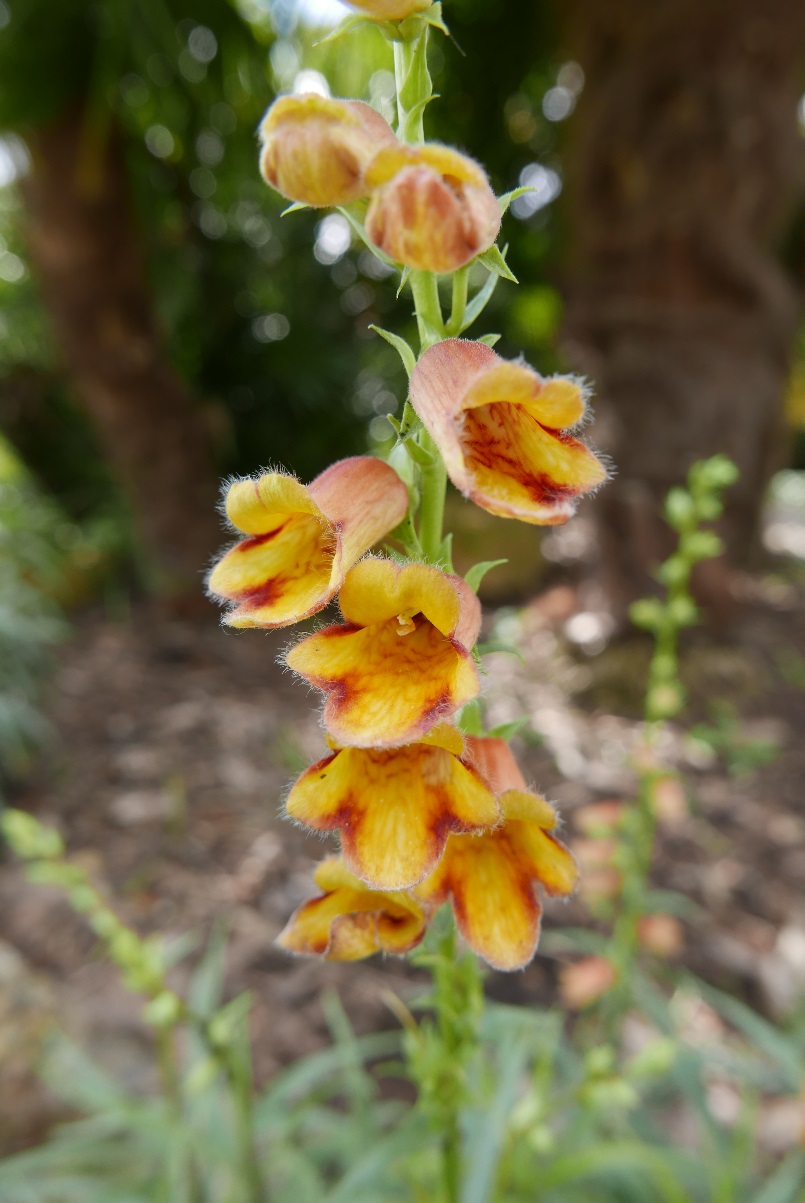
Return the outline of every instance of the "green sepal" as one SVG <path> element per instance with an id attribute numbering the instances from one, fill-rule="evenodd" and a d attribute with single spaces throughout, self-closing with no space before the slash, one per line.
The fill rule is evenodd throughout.
<path id="1" fill-rule="evenodd" d="M 411 459 L 421 467 L 429 467 L 435 462 L 435 458 L 432 454 L 413 439 L 408 438 L 402 443 Z"/>
<path id="2" fill-rule="evenodd" d="M 402 361 L 409 379 L 416 365 L 416 357 L 411 347 L 402 337 L 371 323 L 369 328 L 374 331 L 397 351 Z M 398 424 L 395 428 L 400 434 L 400 428 Z"/>
<path id="3" fill-rule="evenodd" d="M 489 271 L 516 284 L 519 282 L 506 263 L 505 256 L 508 250 L 508 246 L 503 247 L 503 251 L 495 244 L 482 254 L 477 256 L 475 261 L 481 264 Z"/>
<path id="4" fill-rule="evenodd" d="M 496 567 L 509 563 L 507 558 L 493 560 L 480 562 L 471 567 L 465 575 L 464 580 L 474 592 L 477 593 L 481 583 L 488 572 Z"/>
<path id="5" fill-rule="evenodd" d="M 420 19 L 427 25 L 437 29 L 447 37 L 451 36 L 450 32 L 443 20 L 441 0 L 437 0 L 431 7 L 418 15 Z"/>
<path id="6" fill-rule="evenodd" d="M 397 266 L 394 261 L 372 243 L 367 234 L 364 225 L 350 209 L 345 206 L 337 206 L 336 211 L 340 213 L 347 220 L 351 227 L 370 252 L 387 266 L 393 268 Z"/>
<path id="7" fill-rule="evenodd" d="M 283 217 L 292 213 L 309 209 L 312 207 L 305 202 L 294 202 L 283 210 L 280 216 Z"/>
<path id="8" fill-rule="evenodd" d="M 401 276 L 400 283 L 397 290 L 396 297 L 399 298 L 410 276 L 412 270 L 410 267 L 404 266 L 401 272 Z"/>
<path id="9" fill-rule="evenodd" d="M 524 729 L 528 725 L 530 720 L 527 716 L 522 716 L 514 720 L 500 724 L 493 728 L 487 733 L 488 737 L 502 739 L 508 743 Z"/>
<path id="10" fill-rule="evenodd" d="M 520 186 L 497 198 L 500 209 L 501 217 L 506 213 L 513 200 L 529 192 L 536 191 L 535 186 Z"/>
<path id="11" fill-rule="evenodd" d="M 498 343 L 502 335 L 498 333 L 492 333 L 479 337 L 476 341 L 484 344 L 492 348 Z"/>

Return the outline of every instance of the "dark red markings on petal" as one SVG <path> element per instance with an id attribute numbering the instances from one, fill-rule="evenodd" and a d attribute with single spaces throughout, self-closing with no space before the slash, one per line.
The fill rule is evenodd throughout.
<path id="1" fill-rule="evenodd" d="M 434 700 L 427 705 L 422 714 L 422 724 L 433 725 L 439 718 L 447 716 L 453 712 L 454 708 L 451 693 L 448 691 L 442 693 Z"/>
<path id="2" fill-rule="evenodd" d="M 271 541 L 284 531 L 287 525 L 287 521 L 272 531 L 261 534 L 248 537 L 237 544 L 233 550 L 234 553 L 244 553 Z"/>
<path id="3" fill-rule="evenodd" d="M 250 589 L 232 595 L 233 599 L 238 602 L 241 608 L 247 611 L 273 604 L 280 599 L 285 591 L 286 583 L 283 577 L 278 576 Z"/>

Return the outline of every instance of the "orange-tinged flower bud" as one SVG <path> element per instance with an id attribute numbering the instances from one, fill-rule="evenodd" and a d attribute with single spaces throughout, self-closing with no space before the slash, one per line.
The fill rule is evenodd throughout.
<path id="1" fill-rule="evenodd" d="M 609 990 L 614 985 L 617 976 L 615 967 L 608 959 L 598 956 L 592 956 L 563 967 L 560 973 L 560 992 L 563 1000 L 568 1007 L 579 1010 L 589 1006 Z"/>
<path id="2" fill-rule="evenodd" d="M 423 11 L 431 6 L 431 0 L 346 0 L 350 7 L 356 9 L 369 18 L 380 21 L 401 21 L 414 14 Z"/>
<path id="3" fill-rule="evenodd" d="M 208 580 L 209 593 L 232 604 L 223 621 L 235 627 L 283 627 L 320 611 L 338 591 L 349 568 L 404 517 L 408 504 L 407 488 L 391 467 L 374 457 L 364 456 L 342 460 L 330 466 L 307 487 L 291 476 L 274 472 L 233 482 L 226 493 L 226 512 L 230 523 L 247 537 L 226 552 L 211 571 Z"/>
<path id="4" fill-rule="evenodd" d="M 315 207 L 343 205 L 369 195 L 370 188 L 365 181 L 365 170 L 376 152 L 387 143 L 396 143 L 396 137 L 385 119 L 369 105 L 357 100 L 340 100 L 322 97 L 315 93 L 280 97 L 266 113 L 260 128 L 261 149 L 260 170 L 267 183 L 289 199 Z"/>
<path id="5" fill-rule="evenodd" d="M 286 653 L 286 664 L 327 696 L 324 711 L 325 727 L 339 744 L 363 748 L 394 747 L 421 739 L 433 726 L 449 717 L 479 693 L 479 679 L 470 651 L 479 633 L 481 616 L 478 600 L 463 580 L 425 564 L 399 564 L 369 556 L 348 572 L 338 599 L 346 625 L 330 626 L 304 639 Z"/>
<path id="6" fill-rule="evenodd" d="M 402 955 L 417 945 L 423 937 L 427 921 L 422 906 L 406 894 L 371 891 L 348 870 L 341 858 L 333 857 L 321 863 L 315 872 L 315 880 L 322 892 L 321 896 L 305 902 L 294 914 L 276 942 L 288 951 L 321 956 L 328 960 L 351 961 L 362 959 L 379 951 Z"/>
<path id="7" fill-rule="evenodd" d="M 655 913 L 641 916 L 638 922 L 637 933 L 640 945 L 650 952 L 662 958 L 672 958 L 680 955 L 684 946 L 684 932 L 681 922 L 675 917 L 668 914 Z"/>
<path id="8" fill-rule="evenodd" d="M 412 147 L 398 143 L 379 150 L 366 171 L 367 184 L 374 190 L 366 218 L 366 230 L 372 242 L 394 260 L 413 269 L 442 273 L 457 270 L 493 244 L 500 228 L 501 217 L 498 203 L 483 169 L 471 159 L 455 150 L 436 144 Z"/>
<path id="9" fill-rule="evenodd" d="M 538 887 L 551 895 L 568 895 L 574 889 L 578 871 L 569 850 L 553 835 L 558 819 L 553 809 L 543 798 L 509 783 L 523 779 L 503 740 L 468 739 L 468 752 L 473 763 L 491 768 L 489 779 L 504 787 L 498 799 L 503 817 L 502 824 L 478 836 L 450 835 L 443 857 L 435 871 L 415 888 L 414 895 L 431 908 L 450 898 L 459 930 L 471 948 L 496 969 L 511 970 L 523 967 L 534 955 L 539 937 L 542 910 Z"/>
<path id="10" fill-rule="evenodd" d="M 582 390 L 574 380 L 562 377 L 543 379 L 528 364 L 505 361 L 483 343 L 449 338 L 426 351 L 411 376 L 410 401 L 439 447 L 453 484 L 482 508 L 494 514 L 544 526 L 563 523 L 573 514 L 578 496 L 597 487 L 607 478 L 606 468 L 585 445 L 565 432 L 581 420 L 586 410 Z"/>
<path id="11" fill-rule="evenodd" d="M 495 797 L 476 770 L 460 758 L 464 751 L 464 739 L 455 728 L 440 724 L 419 742 L 389 750 L 342 748 L 310 767 L 295 783 L 286 802 L 287 814 L 315 829 L 325 831 L 340 829 L 342 853 L 348 868 L 375 890 L 409 889 L 437 867 L 449 833 L 477 833 L 496 824 L 500 813 Z"/>

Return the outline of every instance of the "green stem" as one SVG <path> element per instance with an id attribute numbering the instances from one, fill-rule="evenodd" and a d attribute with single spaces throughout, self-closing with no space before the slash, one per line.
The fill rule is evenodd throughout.
<path id="1" fill-rule="evenodd" d="M 434 962 L 434 1006 L 444 1068 L 437 1076 L 434 1094 L 424 1093 L 425 1082 L 419 1081 L 421 1104 L 437 1116 L 442 1146 L 442 1179 L 445 1203 L 461 1203 L 461 1153 L 460 1110 L 467 1093 L 465 1069 L 476 1049 L 484 995 L 476 958 L 460 957 L 455 926 L 451 917 Z M 423 114 L 432 89 L 426 58 L 427 29 L 413 41 L 394 43 L 394 56 L 398 119 L 398 136 L 411 144 L 424 141 Z M 418 518 L 418 536 L 423 556 L 430 564 L 440 564 L 443 558 L 443 532 L 447 474 L 440 450 L 426 429 L 422 428 L 417 437 L 428 461 L 419 470 L 420 503 Z M 420 354 L 460 328 L 466 310 L 468 271 L 463 269 L 453 276 L 450 322 L 446 331 L 435 273 L 412 270 L 409 277 L 419 334 Z"/>
<path id="2" fill-rule="evenodd" d="M 452 281 L 452 293 L 451 314 L 445 328 L 446 334 L 452 337 L 460 333 L 465 316 L 468 292 L 469 272 L 469 267 L 464 267 L 454 273 Z"/>
<path id="3" fill-rule="evenodd" d="M 419 541 L 426 560 L 432 564 L 440 563 L 443 537 L 443 523 L 447 476 L 440 450 L 424 427 L 419 434 L 419 445 L 431 456 L 431 463 L 421 468 L 420 484 Z M 422 351 L 440 341 L 444 333 L 443 320 L 436 275 L 430 272 L 413 271 L 410 280 Z"/>

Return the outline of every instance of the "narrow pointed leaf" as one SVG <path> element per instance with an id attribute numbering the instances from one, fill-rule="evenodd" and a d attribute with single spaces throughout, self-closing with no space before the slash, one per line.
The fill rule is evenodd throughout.
<path id="1" fill-rule="evenodd" d="M 498 245 L 494 245 L 474 260 L 480 263 L 490 271 L 514 283 L 518 283 L 517 277 L 512 273 L 505 260 L 505 253 L 509 248 L 505 247 L 502 253 Z"/>
<path id="2" fill-rule="evenodd" d="M 378 334 L 398 352 L 402 361 L 408 376 L 410 377 L 416 365 L 416 358 L 414 352 L 404 339 L 397 335 L 376 325 L 370 325 L 370 328 Z"/>
<path id="3" fill-rule="evenodd" d="M 529 720 L 526 716 L 522 716 L 514 720 L 497 725 L 487 733 L 489 738 L 498 738 L 503 740 L 509 742 L 527 726 Z"/>
<path id="4" fill-rule="evenodd" d="M 469 586 L 476 594 L 482 581 L 488 572 L 497 567 L 509 563 L 507 558 L 479 562 L 469 569 L 464 578 Z"/>
<path id="5" fill-rule="evenodd" d="M 505 214 L 513 200 L 529 192 L 536 191 L 535 186 L 520 186 L 502 195 L 497 199 L 500 207 L 501 215 Z"/>
<path id="6" fill-rule="evenodd" d="M 491 272 L 483 286 L 467 305 L 465 310 L 461 328 L 462 332 L 475 322 L 483 311 L 494 293 L 500 278 L 497 274 Z"/>
<path id="7" fill-rule="evenodd" d="M 292 213 L 309 209 L 309 205 L 303 202 L 293 202 L 282 211 L 281 218 Z"/>

